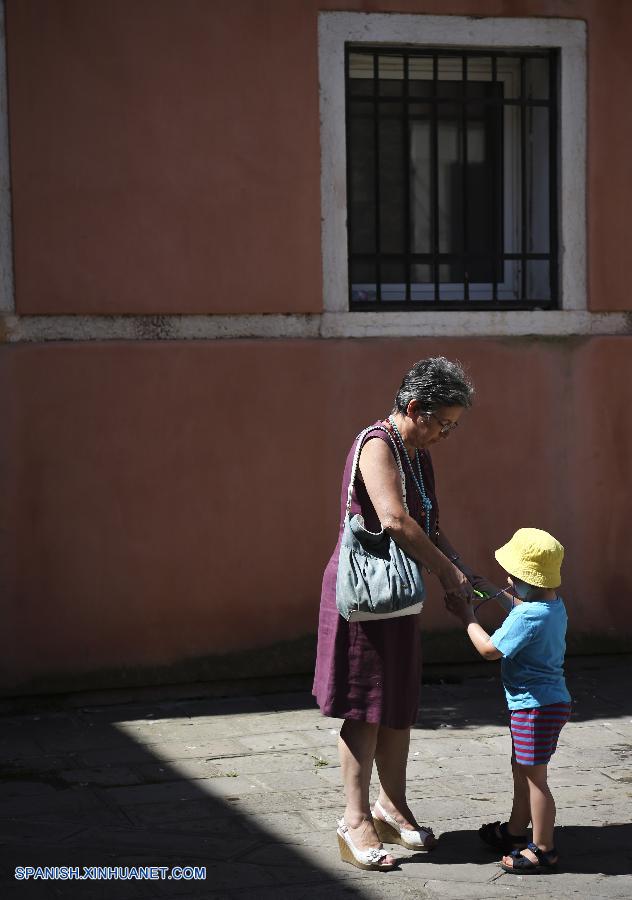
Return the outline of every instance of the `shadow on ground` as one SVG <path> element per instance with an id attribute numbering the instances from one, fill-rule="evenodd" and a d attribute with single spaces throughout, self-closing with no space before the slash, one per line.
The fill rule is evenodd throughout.
<path id="1" fill-rule="evenodd" d="M 182 756 L 212 737 L 212 716 L 266 712 L 254 697 L 228 700 L 204 699 L 164 703 L 158 702 L 52 711 L 5 717 L 0 742 L 0 894 L 2 900 L 67 897 L 88 900 L 126 900 L 130 898 L 218 898 L 239 896 L 273 900 L 289 884 L 308 892 L 313 885 L 329 896 L 362 897 L 362 893 L 347 881 L 302 855 L 295 831 L 289 828 L 287 842 L 261 825 L 256 816 L 240 809 L 243 798 L 235 780 L 234 794 L 212 795 L 214 766 L 209 766 L 207 789 L 162 758 L 160 743 L 148 744 L 121 731 L 121 723 L 154 722 L 157 731 L 165 721 L 170 723 L 169 746 L 164 752 L 178 753 L 175 744 L 182 743 Z M 15 866 L 206 866 L 205 881 L 15 881 Z M 230 760 L 219 761 L 218 775 L 230 774 Z M 286 703 L 291 707 L 296 698 L 289 696 Z M 225 787 L 230 778 L 219 778 Z"/>
<path id="2" fill-rule="evenodd" d="M 629 875 L 632 870 L 632 823 L 622 823 L 600 826 L 578 826 L 556 827 L 556 842 L 560 857 L 557 873 L 620 875 Z M 492 860 L 500 860 L 501 854 L 483 845 L 475 830 L 460 830 L 442 832 L 439 847 L 432 854 L 418 853 L 402 860 L 401 866 L 404 870 L 411 865 L 423 865 L 433 861 L 448 864 L 472 863 L 488 866 Z"/>
<path id="3" fill-rule="evenodd" d="M 314 709 L 313 699 L 306 691 L 259 697 L 161 699 L 155 688 L 151 699 L 131 702 L 107 706 L 106 694 L 80 706 L 77 697 L 44 702 L 40 710 L 36 700 L 5 702 L 0 740 L 0 894 L 3 900 L 69 897 L 84 900 L 129 900 L 133 898 L 226 898 L 238 896 L 264 900 L 286 897 L 368 897 L 357 881 L 329 868 L 336 836 L 323 843 L 322 862 L 301 852 L 302 836 L 295 811 L 310 802 L 319 807 L 317 788 L 301 790 L 293 770 L 278 773 L 278 793 L 244 794 L 236 780 L 232 791 L 230 734 L 214 734 L 222 717 Z M 423 691 L 420 721 L 425 729 L 464 728 L 507 722 L 497 666 L 479 667 L 477 676 L 467 678 L 455 672 L 429 677 Z M 620 824 L 564 827 L 558 830 L 563 872 L 629 874 L 632 862 L 632 825 Z M 601 666 L 598 660 L 569 665 L 569 685 L 575 700 L 574 721 L 632 715 L 632 698 L 627 690 L 628 656 Z M 16 866 L 206 866 L 206 881 L 16 882 L 12 874 Z M 414 856 L 402 862 L 402 870 L 428 862 L 489 864 L 494 858 L 481 846 L 474 830 L 446 831 L 435 854 Z M 188 760 L 193 757 L 209 770 L 193 776 L 170 760 Z M 276 816 L 275 831 L 265 829 L 266 816 Z M 205 741 L 216 748 L 205 756 Z M 162 748 L 159 728 L 166 730 Z"/>

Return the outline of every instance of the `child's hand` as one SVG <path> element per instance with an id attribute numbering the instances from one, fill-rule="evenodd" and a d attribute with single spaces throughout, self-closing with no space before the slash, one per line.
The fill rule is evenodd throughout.
<path id="1" fill-rule="evenodd" d="M 473 581 L 471 578 L 471 582 L 474 588 L 490 597 L 500 593 L 503 589 L 490 581 L 483 576 L 475 575 Z"/>
<path id="2" fill-rule="evenodd" d="M 474 611 L 470 602 L 460 595 L 454 594 L 445 594 L 445 604 L 447 609 L 458 618 L 461 620 L 464 625 L 468 624 L 472 621 L 475 621 Z"/>

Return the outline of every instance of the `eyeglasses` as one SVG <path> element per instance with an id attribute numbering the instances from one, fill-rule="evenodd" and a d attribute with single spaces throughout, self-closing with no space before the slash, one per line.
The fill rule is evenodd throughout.
<path id="1" fill-rule="evenodd" d="M 446 421 L 442 421 L 435 413 L 431 411 L 426 411 L 423 415 L 432 417 L 438 422 L 441 427 L 440 430 L 440 434 L 443 435 L 449 434 L 452 431 L 458 427 L 458 422 Z"/>

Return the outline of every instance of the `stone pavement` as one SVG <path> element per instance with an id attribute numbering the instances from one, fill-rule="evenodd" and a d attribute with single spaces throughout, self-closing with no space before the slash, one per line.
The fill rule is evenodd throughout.
<path id="1" fill-rule="evenodd" d="M 391 873 L 363 872 L 339 861 L 334 824 L 342 806 L 336 748 L 338 721 L 321 718 L 303 681 L 277 684 L 277 693 L 237 694 L 247 685 L 236 683 L 231 697 L 217 697 L 217 686 L 205 685 L 0 702 L 0 808 L 0 897 L 4 900 L 68 897 L 125 900 L 135 898 L 252 898 L 258 900 L 413 897 L 422 900 L 491 900 L 495 898 L 632 898 L 632 699 L 629 685 L 632 658 L 619 656 L 569 661 L 569 685 L 575 700 L 574 719 L 564 730 L 550 773 L 557 804 L 562 871 L 553 875 L 518 877 L 501 872 L 495 854 L 481 845 L 476 833 L 480 824 L 507 816 L 510 801 L 509 740 L 497 664 L 483 664 L 425 683 L 419 721 L 412 738 L 409 772 L 411 806 L 442 838 L 433 854 L 395 850 L 402 867 Z M 15 881 L 17 866 L 207 866 L 205 881 Z"/>

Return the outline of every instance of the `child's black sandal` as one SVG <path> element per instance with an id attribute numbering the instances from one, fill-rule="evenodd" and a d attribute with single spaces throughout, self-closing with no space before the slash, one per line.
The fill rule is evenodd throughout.
<path id="1" fill-rule="evenodd" d="M 486 824 L 481 827 L 478 832 L 479 836 L 484 843 L 496 850 L 500 851 L 505 854 L 509 854 L 516 849 L 523 849 L 527 846 L 528 840 L 527 835 L 513 835 L 508 830 L 508 823 L 500 823 L 500 820 L 495 822 Z"/>
<path id="2" fill-rule="evenodd" d="M 512 864 L 511 866 L 501 862 L 501 866 L 503 870 L 509 873 L 522 875 L 527 874 L 542 874 L 554 871 L 557 865 L 557 852 L 554 847 L 549 851 L 543 851 L 538 846 L 531 842 L 529 842 L 526 847 L 537 857 L 538 863 L 534 862 L 522 854 L 521 850 L 514 850 L 509 854 L 512 858 Z M 555 860 L 551 859 L 555 856 Z"/>

